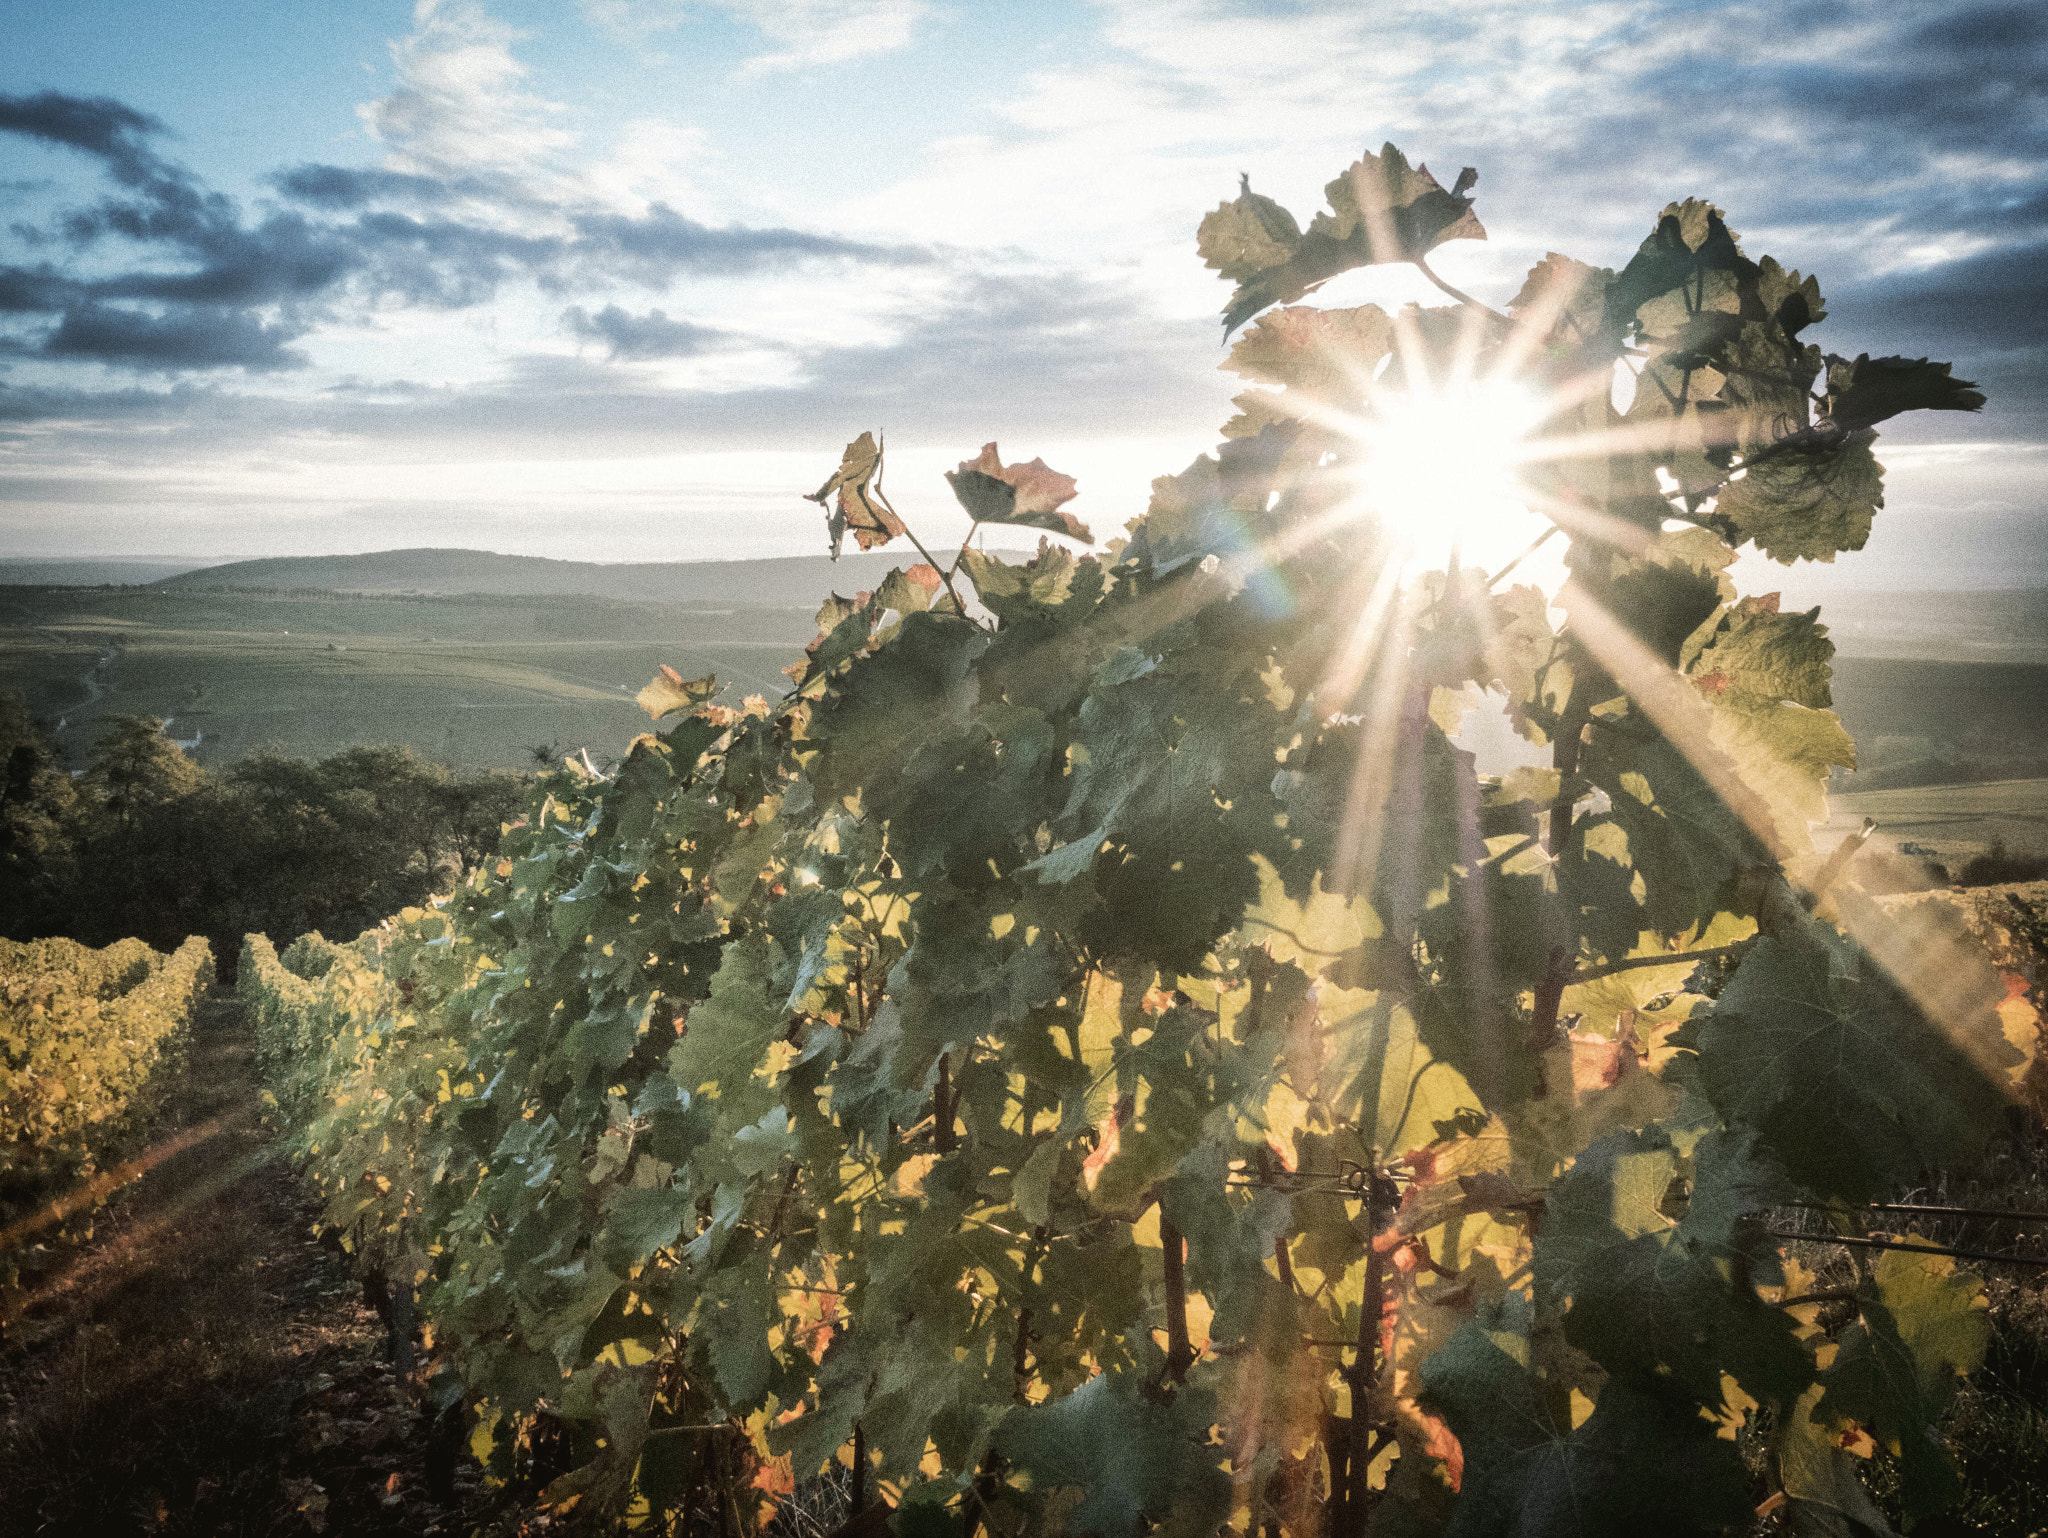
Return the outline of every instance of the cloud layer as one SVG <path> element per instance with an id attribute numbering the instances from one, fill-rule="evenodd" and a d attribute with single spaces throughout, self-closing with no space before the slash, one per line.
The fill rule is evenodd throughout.
<path id="1" fill-rule="evenodd" d="M 1726 206 L 1750 249 L 1820 273 L 1830 310 L 1823 346 L 1951 357 L 1993 397 L 1982 421 L 1908 427 L 1906 435 L 2048 442 L 2048 44 L 2048 13 L 2022 4 L 1904 7 L 1863 0 L 1602 0 L 1556 8 L 1511 1 L 1100 0 L 1078 16 L 935 7 L 924 0 L 587 0 L 529 36 L 475 0 L 420 0 L 360 121 L 360 154 L 280 133 L 276 162 L 240 179 L 193 170 L 168 152 L 176 124 L 73 80 L 0 96 L 0 142 L 39 154 L 0 246 L 0 425 L 0 498 L 177 461 L 218 492 L 241 462 L 491 462 L 541 443 L 555 456 L 815 449 L 873 425 L 964 453 L 988 436 L 1201 438 L 1218 422 L 1230 382 L 1214 372 L 1221 286 L 1192 256 L 1192 226 L 1242 171 L 1306 217 L 1333 170 L 1385 137 L 1441 167 L 1475 163 L 1490 243 L 1446 250 L 1446 274 L 1498 300 L 1549 247 L 1618 265 L 1668 198 L 1701 194 Z M 680 71 L 715 34 L 736 52 L 672 112 L 607 117 L 604 79 L 579 81 L 562 61 L 575 46 L 613 50 L 619 70 Z M 1325 302 L 1431 297 L 1399 274 L 1341 278 Z M 829 105 L 841 112 L 778 160 L 753 155 L 751 140 Z"/>

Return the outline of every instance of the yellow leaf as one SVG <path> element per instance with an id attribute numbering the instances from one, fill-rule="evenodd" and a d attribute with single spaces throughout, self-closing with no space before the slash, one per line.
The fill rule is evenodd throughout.
<path id="1" fill-rule="evenodd" d="M 684 680 L 675 669 L 663 663 L 654 678 L 636 695 L 636 702 L 656 721 L 674 712 L 689 709 L 710 698 L 717 691 L 715 676 L 710 675 L 694 680 Z"/>

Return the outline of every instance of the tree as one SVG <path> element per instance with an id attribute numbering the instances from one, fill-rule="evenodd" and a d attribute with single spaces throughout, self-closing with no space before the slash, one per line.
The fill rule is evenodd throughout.
<path id="1" fill-rule="evenodd" d="M 204 778 L 202 770 L 165 736 L 161 717 L 119 716 L 110 718 L 85 776 L 85 785 L 126 828 L 146 809 L 177 800 L 198 790 Z"/>
<path id="2" fill-rule="evenodd" d="M 0 691 L 0 764 L 4 764 L 5 780 L 0 789 L 0 936 L 21 937 L 42 933 L 60 905 L 62 893 L 75 878 L 74 823 L 78 798 L 46 724 L 31 715 L 25 696 L 17 691 Z"/>

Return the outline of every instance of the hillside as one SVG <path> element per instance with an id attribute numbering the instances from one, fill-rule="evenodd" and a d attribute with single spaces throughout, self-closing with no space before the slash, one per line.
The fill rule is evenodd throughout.
<path id="1" fill-rule="evenodd" d="M 1785 608 L 1807 608 L 1816 602 L 1841 657 L 1960 662 L 2048 664 L 2048 589 L 2023 589 L 1824 592 L 1786 601 Z"/>
<path id="2" fill-rule="evenodd" d="M 119 589 L 0 588 L 0 676 L 55 725 L 67 762 L 81 768 L 110 715 L 143 714 L 170 718 L 170 731 L 206 765 L 221 765 L 266 748 L 315 759 L 363 742 L 400 742 L 455 767 L 532 767 L 534 746 L 549 744 L 609 757 L 648 724 L 632 696 L 664 662 L 695 676 L 713 672 L 737 693 L 776 693 L 787 684 L 779 671 L 813 635 L 816 603 L 716 608 L 580 597 L 398 596 L 312 591 L 154 588 Z"/>
<path id="3" fill-rule="evenodd" d="M 85 555 L 61 558 L 0 558 L 0 586 L 86 586 L 151 584 L 217 563 L 170 557 L 105 558 Z"/>
<path id="4" fill-rule="evenodd" d="M 1914 657 L 1846 655 L 1834 660 L 1833 702 L 1856 739 L 1859 768 L 1841 788 L 1856 791 L 2029 778 L 2048 774 L 2048 664 L 2009 662 L 1971 662 Z"/>
<path id="5" fill-rule="evenodd" d="M 913 550 L 844 554 L 837 563 L 822 555 L 731 561 L 607 564 L 499 554 L 485 551 L 425 548 L 344 555 L 243 561 L 186 572 L 156 585 L 171 590 L 220 589 L 324 590 L 368 594 L 482 594 L 528 596 L 586 595 L 629 602 L 815 607 L 830 590 L 846 593 L 874 585 L 893 567 L 918 560 Z"/>

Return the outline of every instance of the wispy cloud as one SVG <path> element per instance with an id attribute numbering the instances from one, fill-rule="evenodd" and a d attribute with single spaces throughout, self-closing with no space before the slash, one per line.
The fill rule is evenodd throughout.
<path id="1" fill-rule="evenodd" d="M 578 0 L 590 22 L 617 38 L 643 47 L 652 37 L 682 29 L 693 17 L 716 10 L 756 29 L 773 47 L 749 61 L 749 71 L 761 73 L 831 65 L 908 47 L 933 8 L 924 0 Z"/>
<path id="2" fill-rule="evenodd" d="M 544 176 L 552 160 L 575 145 L 578 136 L 563 124 L 569 110 L 522 88 L 528 72 L 512 51 L 524 34 L 485 11 L 476 0 L 415 0 L 412 33 L 390 46 L 397 81 L 392 92 L 358 109 L 367 129 L 387 150 L 387 169 L 438 178 L 496 174 L 524 182 Z"/>
<path id="3" fill-rule="evenodd" d="M 563 311 L 564 326 L 579 339 L 608 344 L 610 358 L 639 361 L 696 356 L 733 343 L 729 333 L 670 317 L 659 307 L 637 316 L 612 303 L 594 314 L 577 305 Z"/>

